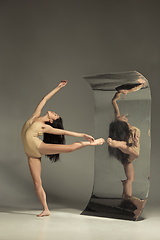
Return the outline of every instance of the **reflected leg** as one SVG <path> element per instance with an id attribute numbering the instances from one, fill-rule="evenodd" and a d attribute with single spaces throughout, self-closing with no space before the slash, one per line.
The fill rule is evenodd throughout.
<path id="1" fill-rule="evenodd" d="M 127 178 L 126 180 L 122 180 L 123 188 L 123 192 L 122 197 L 125 198 L 132 196 L 132 183 L 135 179 L 135 177 L 133 165 L 131 162 L 125 162 L 123 165 L 125 173 Z M 138 157 L 138 155 L 131 147 L 127 146 L 126 142 L 124 141 L 119 141 L 113 140 L 110 138 L 108 138 L 107 143 L 108 143 L 110 147 L 117 148 L 123 152 L 124 153 L 129 154 L 130 157 L 128 158 L 131 160 L 133 160 Z"/>
<path id="2" fill-rule="evenodd" d="M 135 175 L 134 171 L 133 164 L 129 162 L 127 162 L 123 164 L 124 169 L 125 173 L 125 174 L 127 178 L 126 180 L 122 180 L 123 188 L 123 193 L 122 197 L 125 198 L 131 197 L 132 195 L 132 183 L 135 179 Z"/>

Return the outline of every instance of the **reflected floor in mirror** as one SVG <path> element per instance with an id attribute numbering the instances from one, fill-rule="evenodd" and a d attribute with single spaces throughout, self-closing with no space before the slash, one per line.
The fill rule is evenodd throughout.
<path id="1" fill-rule="evenodd" d="M 108 239 L 117 240 L 124 240 L 128 239 L 133 240 L 149 240 L 153 239 L 155 240 L 159 240 L 160 232 L 159 224 L 160 220 L 160 209 L 152 210 L 146 208 L 142 214 L 144 220 L 135 222 L 133 221 L 127 221 L 109 218 L 105 218 L 89 216 L 79 215 L 79 210 L 60 208 L 53 211 L 51 211 L 51 216 L 47 217 L 38 218 L 34 215 L 39 214 L 39 211 L 32 210 L 18 211 L 9 209 L 9 210 L 0 211 L 0 226 L 1 224 L 0 239 L 3 240 L 49 240 L 51 239 L 62 240 L 66 239 L 67 240 L 71 239 L 76 240 L 95 240 L 99 239 L 104 240 Z"/>
<path id="2" fill-rule="evenodd" d="M 95 138 L 103 137 L 106 142 L 101 146 L 95 146 L 94 165 L 94 179 L 92 195 L 86 208 L 82 213 L 82 215 L 88 215 L 130 220 L 142 220 L 140 216 L 148 197 L 150 182 L 150 146 L 151 142 L 150 137 L 150 131 L 151 99 L 150 89 L 148 80 L 141 74 L 135 71 L 128 72 L 112 73 L 85 77 L 84 78 L 90 85 L 93 91 L 94 99 L 94 112 Z"/>

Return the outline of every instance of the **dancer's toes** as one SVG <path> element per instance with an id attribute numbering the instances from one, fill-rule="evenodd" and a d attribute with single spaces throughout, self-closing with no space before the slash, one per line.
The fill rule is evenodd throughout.
<path id="1" fill-rule="evenodd" d="M 112 141 L 111 137 L 110 139 L 109 137 L 107 140 L 108 145 L 110 145 Z"/>
<path id="2" fill-rule="evenodd" d="M 116 147 L 116 142 L 118 141 L 112 140 L 110 137 L 109 139 L 108 137 L 107 142 L 110 147 Z"/>
<path id="3" fill-rule="evenodd" d="M 97 139 L 98 141 L 98 145 L 101 145 L 106 141 L 102 138 Z"/>
<path id="4" fill-rule="evenodd" d="M 110 137 L 109 139 L 108 137 L 107 142 L 110 147 L 116 147 L 114 146 L 115 144 L 115 140 L 112 140 Z"/>
<path id="5" fill-rule="evenodd" d="M 91 144 L 91 146 L 100 145 L 101 145 L 106 141 L 102 138 L 101 138 L 94 140 Z"/>
<path id="6" fill-rule="evenodd" d="M 41 211 L 43 212 L 38 215 L 37 216 L 37 217 L 41 217 L 48 216 L 50 215 L 50 211 L 48 210 L 43 210 L 45 211 Z"/>

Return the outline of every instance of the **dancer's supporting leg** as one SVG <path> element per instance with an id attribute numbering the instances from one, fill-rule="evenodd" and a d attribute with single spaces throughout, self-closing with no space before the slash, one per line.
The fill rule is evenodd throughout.
<path id="1" fill-rule="evenodd" d="M 122 197 L 125 198 L 131 197 L 132 195 L 132 182 L 135 180 L 135 176 L 134 171 L 133 164 L 129 162 L 127 162 L 123 164 L 125 173 L 127 179 L 126 180 L 122 180 L 123 188 L 123 193 Z"/>
<path id="2" fill-rule="evenodd" d="M 39 158 L 34 158 L 28 157 L 29 166 L 32 178 L 33 178 L 34 186 L 35 186 L 35 190 L 40 201 L 44 209 L 41 214 L 37 215 L 39 217 L 46 216 L 50 215 L 50 211 L 49 211 L 46 200 L 46 195 L 44 190 L 42 186 L 41 173 L 41 159 Z M 100 138 L 91 143 L 88 141 L 80 142 L 76 142 L 70 145 L 50 144 L 46 144 L 42 142 L 39 148 L 39 150 L 42 155 L 49 154 L 66 153 L 74 151 L 90 145 L 92 146 L 97 145 L 101 145 L 104 143 L 104 139 Z"/>
<path id="3" fill-rule="evenodd" d="M 135 179 L 135 177 L 133 165 L 131 162 L 127 162 L 123 164 L 125 173 L 127 178 L 126 180 L 122 180 L 123 186 L 123 193 L 122 197 L 125 198 L 132 196 L 132 183 Z M 124 141 L 119 141 L 113 140 L 110 138 L 108 138 L 107 143 L 108 143 L 110 147 L 118 148 L 120 150 L 124 153 L 129 154 L 129 158 L 132 162 L 134 159 L 139 157 L 138 153 L 134 151 L 131 147 L 127 146 L 127 143 Z"/>
<path id="4" fill-rule="evenodd" d="M 40 201 L 43 207 L 43 210 L 41 214 L 37 215 L 39 217 L 46 216 L 50 215 L 50 212 L 47 205 L 46 199 L 46 195 L 44 190 L 42 186 L 41 173 L 41 159 L 39 158 L 34 158 L 28 157 L 28 161 L 31 174 L 34 183 L 35 189 L 35 190 Z"/>

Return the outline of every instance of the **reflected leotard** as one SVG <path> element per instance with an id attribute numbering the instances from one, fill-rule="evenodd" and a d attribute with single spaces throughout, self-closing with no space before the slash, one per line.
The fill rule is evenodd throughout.
<path id="1" fill-rule="evenodd" d="M 131 148 L 137 153 L 139 154 L 140 150 L 140 145 L 139 141 L 140 135 L 140 131 L 137 127 L 133 126 L 130 126 L 130 130 L 134 133 L 135 132 L 137 134 L 138 138 L 137 146 L 136 148 L 133 144 L 133 140 L 131 135 L 129 138 L 129 144 L 132 144 Z M 128 162 L 132 162 L 136 160 L 137 159 L 132 160 L 128 159 Z"/>
<path id="2" fill-rule="evenodd" d="M 42 156 L 39 151 L 39 147 L 42 142 L 42 140 L 38 138 L 38 136 L 43 135 L 42 128 L 42 123 L 38 121 L 33 122 L 33 116 L 27 121 L 26 121 L 22 129 L 21 134 L 23 144 L 26 154 L 30 156 L 30 157 L 34 157 L 41 158 Z"/>

